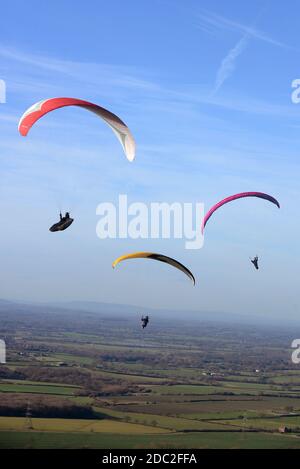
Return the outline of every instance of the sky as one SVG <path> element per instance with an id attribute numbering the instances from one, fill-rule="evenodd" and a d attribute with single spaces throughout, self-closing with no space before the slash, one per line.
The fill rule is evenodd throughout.
<path id="1" fill-rule="evenodd" d="M 0 208 L 2 216 L 1 245 L 0 298 L 39 301 L 83 300 L 141 305 L 145 307 L 247 314 L 258 314 L 270 317 L 296 318 L 299 311 L 299 203 L 300 105 L 292 102 L 292 81 L 300 77 L 299 15 L 300 4 L 295 0 L 285 2 L 218 0 L 160 1 L 122 0 L 78 2 L 53 0 L 49 2 L 11 0 L 1 7 L 0 54 L 0 78 L 6 82 L 6 103 L 0 104 Z M 226 206 L 207 225 L 204 247 L 198 250 L 186 250 L 182 239 L 98 239 L 96 207 L 100 202 L 117 202 L 119 194 L 127 194 L 129 202 L 204 202 L 206 209 L 224 197 L 242 191 L 265 191 L 280 200 L 281 209 L 258 199 L 245 200 Z M 16 131 L 19 118 L 28 107 L 39 100 L 58 96 L 71 96 L 95 102 L 119 115 L 131 129 L 137 144 L 136 161 L 128 163 L 118 142 L 107 126 L 90 113 L 74 108 L 60 110 L 42 119 L 25 139 Z M 197 278 L 195 287 L 180 273 L 163 264 L 142 260 L 121 265 L 114 271 L 110 265 L 118 255 L 139 250 L 159 252 L 177 259 L 189 267 Z M 60 210 L 70 210 L 76 220 L 68 231 L 52 234 L 47 229 L 56 221 Z M 261 268 L 257 273 L 251 266 L 248 256 L 260 256 Z"/>

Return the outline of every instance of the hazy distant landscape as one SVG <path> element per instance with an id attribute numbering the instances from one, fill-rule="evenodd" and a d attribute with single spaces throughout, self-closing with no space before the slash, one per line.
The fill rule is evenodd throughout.
<path id="1" fill-rule="evenodd" d="M 0 338 L 7 342 L 7 363 L 0 366 L 0 448 L 202 448 L 300 448 L 300 367 L 291 363 L 291 343 L 295 336 L 295 329 L 223 323 L 217 321 L 197 320 L 154 314 L 145 330 L 141 331 L 139 311 L 117 312 L 116 307 L 96 313 L 96 304 L 92 311 L 81 311 L 67 307 L 33 305 L 1 301 L 0 306 Z"/>

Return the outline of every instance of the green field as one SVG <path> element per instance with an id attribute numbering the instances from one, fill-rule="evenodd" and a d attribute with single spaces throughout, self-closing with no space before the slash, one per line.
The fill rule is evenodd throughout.
<path id="1" fill-rule="evenodd" d="M 22 381 L 18 383 L 15 382 L 11 384 L 9 383 L 0 383 L 0 392 L 7 393 L 21 393 L 42 394 L 65 395 L 69 396 L 75 394 L 78 388 L 73 386 L 52 385 L 48 383 L 46 384 L 34 383 L 36 384 L 25 384 L 24 385 Z"/>
<path id="2" fill-rule="evenodd" d="M 51 431 L 56 432 L 91 432 L 102 433 L 125 434 L 158 434 L 165 433 L 167 432 L 158 427 L 146 426 L 133 423 L 126 423 L 113 420 L 96 420 L 74 419 L 60 419 L 52 418 L 50 419 L 34 418 L 31 421 L 31 431 L 40 431 L 47 432 Z M 25 417 L 0 417 L 0 431 L 21 431 L 26 429 L 27 421 Z"/>
<path id="3" fill-rule="evenodd" d="M 0 432 L 0 448 L 66 448 L 73 449 L 84 448 L 115 449 L 128 449 L 151 448 L 174 449 L 178 448 L 183 449 L 193 448 L 238 449 L 300 449 L 300 439 L 291 436 L 281 435 L 273 435 L 261 433 L 201 433 L 181 434 L 159 435 L 121 435 L 103 434 L 99 435 L 94 433 L 75 433 L 23 432 Z"/>
<path id="4" fill-rule="evenodd" d="M 131 422 L 138 422 L 142 424 L 153 425 L 154 421 L 158 427 L 175 431 L 183 431 L 187 430 L 190 431 L 195 430 L 200 431 L 205 430 L 209 431 L 218 430 L 224 430 L 224 424 L 216 422 L 198 421 L 185 418 L 169 417 L 160 415 L 140 413 L 130 412 L 122 412 L 114 410 L 108 410 L 104 408 L 97 408 L 100 412 L 109 416 L 115 418 L 122 420 L 128 420 L 129 417 Z M 235 428 L 226 423 L 226 428 L 229 430 Z"/>
<path id="5" fill-rule="evenodd" d="M 208 325 L 188 325 L 179 322 L 155 329 L 152 324 L 142 336 L 135 323 L 120 327 L 118 321 L 99 317 L 91 313 L 62 317 L 60 312 L 58 318 L 52 315 L 22 316 L 11 313 L 2 319 L 14 345 L 10 351 L 7 364 L 0 368 L 0 448 L 32 447 L 37 448 L 287 448 L 300 448 L 300 369 L 292 368 L 286 352 L 286 343 L 290 343 L 290 333 L 261 331 Z M 247 344 L 247 355 L 238 353 Z M 21 320 L 22 326 L 16 333 L 16 326 Z M 44 330 L 45 323 L 50 331 Z M 280 433 L 284 426 L 286 433 Z"/>

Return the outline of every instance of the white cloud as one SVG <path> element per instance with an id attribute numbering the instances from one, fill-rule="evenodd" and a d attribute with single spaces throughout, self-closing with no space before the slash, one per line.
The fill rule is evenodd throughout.
<path id="1" fill-rule="evenodd" d="M 245 35 L 228 53 L 222 61 L 217 74 L 215 85 L 215 94 L 219 90 L 225 81 L 231 76 L 235 69 L 235 63 L 237 59 L 247 46 L 249 36 Z"/>
<path id="2" fill-rule="evenodd" d="M 259 30 L 254 27 L 245 25 L 236 21 L 230 20 L 224 17 L 207 11 L 203 11 L 199 16 L 199 27 L 205 31 L 209 27 L 211 32 L 213 30 L 216 32 L 223 30 L 226 30 L 234 32 L 238 32 L 248 36 L 265 42 L 278 47 L 287 47 L 286 45 L 279 41 L 271 37 L 265 33 Z"/>
<path id="3" fill-rule="evenodd" d="M 0 56 L 7 60 L 9 73 L 7 81 L 8 85 L 8 93 L 18 94 L 18 101 L 13 104 L 19 108 L 17 112 L 23 112 L 23 99 L 27 104 L 44 96 L 49 97 L 66 93 L 80 97 L 82 93 L 86 99 L 101 99 L 104 106 L 112 104 L 115 112 L 125 110 L 130 115 L 131 119 L 138 122 L 147 118 L 147 112 L 153 114 L 155 110 L 161 114 L 168 115 L 181 114 L 186 118 L 199 116 L 218 121 L 219 117 L 210 115 L 210 108 L 218 107 L 233 111 L 254 114 L 293 118 L 298 119 L 298 108 L 291 106 L 268 102 L 240 95 L 220 96 L 212 95 L 207 86 L 186 84 L 171 88 L 163 86 L 154 78 L 154 74 L 149 75 L 147 71 L 131 67 L 92 63 L 76 62 L 30 53 L 4 46 L 0 46 Z M 235 69 L 236 61 L 247 45 L 247 41 L 252 37 L 248 34 L 244 34 L 243 38 L 230 50 L 222 61 L 217 74 L 215 86 L 217 90 Z M 139 118 L 135 119 L 137 109 L 142 114 Z M 204 103 L 208 109 L 202 108 Z"/>
<path id="4" fill-rule="evenodd" d="M 208 11 L 203 11 L 199 16 L 199 26 L 202 31 L 212 34 L 214 31 L 215 35 L 221 31 L 228 31 L 238 33 L 242 33 L 242 37 L 233 48 L 231 48 L 222 61 L 218 70 L 216 78 L 214 93 L 218 91 L 226 80 L 231 76 L 235 69 L 236 61 L 246 48 L 249 41 L 251 39 L 259 40 L 274 46 L 282 48 L 288 47 L 281 42 L 274 39 L 265 33 L 252 26 L 248 26 Z"/>
<path id="5" fill-rule="evenodd" d="M 132 88 L 144 90 L 156 90 L 159 86 L 155 83 L 141 77 L 141 71 L 133 67 L 119 66 L 100 63 L 84 62 L 65 60 L 43 55 L 27 53 L 22 50 L 2 45 L 0 48 L 0 57 L 17 64 L 26 65 L 30 66 L 30 71 L 33 68 L 37 70 L 51 72 L 61 75 L 70 76 L 77 80 L 85 83 L 85 85 L 90 84 L 99 85 L 109 82 L 113 85 L 126 88 Z"/>

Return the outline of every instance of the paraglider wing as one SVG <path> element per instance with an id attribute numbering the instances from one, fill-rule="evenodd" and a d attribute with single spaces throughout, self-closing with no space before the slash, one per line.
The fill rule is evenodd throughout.
<path id="1" fill-rule="evenodd" d="M 23 115 L 20 120 L 18 128 L 21 135 L 26 136 L 33 125 L 42 117 L 48 113 L 57 109 L 68 106 L 77 106 L 82 107 L 94 113 L 103 119 L 111 128 L 119 140 L 124 150 L 126 156 L 129 161 L 133 161 L 135 157 L 135 141 L 129 129 L 123 121 L 119 117 L 107 110 L 93 103 L 79 99 L 62 97 L 60 98 L 51 98 L 39 102 L 30 107 Z"/>
<path id="2" fill-rule="evenodd" d="M 155 253 L 147 252 L 137 252 L 135 253 L 129 254 L 121 256 L 114 261 L 112 265 L 113 269 L 114 268 L 122 261 L 130 259 L 139 258 L 146 258 L 155 260 L 163 262 L 168 264 L 180 270 L 188 276 L 192 281 L 195 286 L 195 278 L 194 276 L 189 269 L 187 269 L 184 265 L 177 261 L 176 260 L 164 255 Z"/>
<path id="3" fill-rule="evenodd" d="M 213 206 L 206 214 L 203 220 L 202 226 L 201 229 L 203 234 L 204 230 L 204 229 L 208 221 L 215 211 L 219 209 L 222 206 L 230 202 L 241 198 L 252 197 L 256 197 L 267 200 L 272 203 L 276 205 L 280 209 L 280 205 L 278 201 L 273 197 L 267 194 L 259 192 L 244 192 L 242 193 L 236 194 L 228 197 L 222 200 Z"/>

